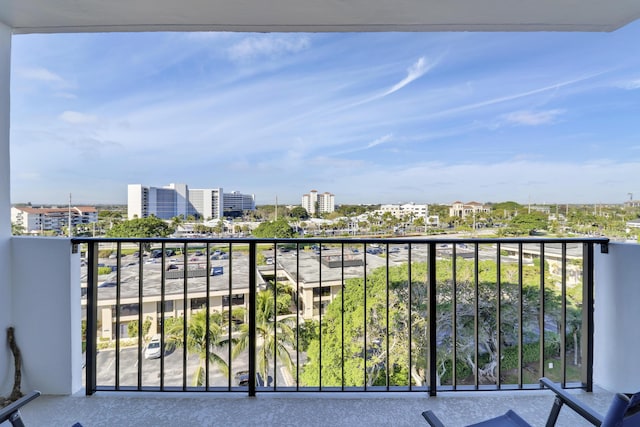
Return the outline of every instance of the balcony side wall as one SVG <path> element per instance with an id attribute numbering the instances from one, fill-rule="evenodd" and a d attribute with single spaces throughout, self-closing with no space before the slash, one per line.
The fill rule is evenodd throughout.
<path id="1" fill-rule="evenodd" d="M 640 388 L 640 316 L 640 245 L 634 244 L 612 243 L 609 247 L 609 253 L 605 255 L 596 250 L 595 257 L 594 370 L 594 383 L 612 392 L 637 392 Z"/>
<path id="2" fill-rule="evenodd" d="M 9 134 L 10 104 L 9 97 L 10 75 L 11 29 L 0 23 L 0 343 L 6 343 L 5 330 L 11 323 L 12 310 L 11 303 L 10 238 L 11 234 L 10 217 L 10 153 Z M 0 345 L 0 395 L 6 395 L 11 389 L 13 382 L 8 380 L 12 372 L 12 362 L 9 350 L 6 345 Z"/>
<path id="3" fill-rule="evenodd" d="M 23 359 L 23 390 L 37 389 L 46 394 L 72 394 L 81 389 L 82 385 L 80 278 L 80 255 L 73 252 L 70 240 L 64 238 L 14 237 L 12 241 L 13 301 L 13 318 L 16 331 L 16 337 Z"/>

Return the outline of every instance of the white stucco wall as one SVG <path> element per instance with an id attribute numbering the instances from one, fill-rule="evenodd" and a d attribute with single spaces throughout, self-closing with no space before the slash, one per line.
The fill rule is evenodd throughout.
<path id="1" fill-rule="evenodd" d="M 611 243 L 608 254 L 601 254 L 597 249 L 595 255 L 595 303 L 594 332 L 594 383 L 610 391 L 630 393 L 640 391 L 640 244 Z"/>
<path id="2" fill-rule="evenodd" d="M 10 221 L 10 190 L 9 125 L 9 93 L 10 71 L 11 30 L 6 26 L 0 24 L 0 342 L 4 343 L 6 339 L 6 328 L 10 325 L 11 315 L 11 279 L 9 258 L 10 252 L 10 236 L 11 232 Z M 0 344 L 0 395 L 5 395 L 11 387 L 7 380 L 11 362 L 9 358 L 10 354 L 6 346 Z"/>
<path id="3" fill-rule="evenodd" d="M 12 258 L 13 284 L 13 318 L 12 323 L 15 327 L 16 339 L 20 347 L 23 359 L 23 375 L 22 390 L 38 389 L 45 394 L 71 394 L 82 388 L 81 347 L 80 258 L 79 253 L 72 253 L 72 245 L 67 238 L 16 237 L 11 240 Z M 12 385 L 14 378 L 9 378 Z"/>

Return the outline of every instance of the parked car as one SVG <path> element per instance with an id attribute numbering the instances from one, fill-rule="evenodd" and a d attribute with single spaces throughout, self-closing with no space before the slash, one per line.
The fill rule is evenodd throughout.
<path id="1" fill-rule="evenodd" d="M 154 335 L 151 340 L 147 345 L 146 350 L 145 348 L 144 355 L 145 359 L 159 358 L 161 355 L 161 342 L 160 335 Z"/>

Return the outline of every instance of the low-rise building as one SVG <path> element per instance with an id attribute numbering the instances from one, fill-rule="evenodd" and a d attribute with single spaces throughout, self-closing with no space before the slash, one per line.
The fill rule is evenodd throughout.
<path id="1" fill-rule="evenodd" d="M 29 234 L 40 234 L 44 232 L 53 232 L 59 234 L 67 227 L 70 221 L 72 227 L 77 227 L 97 223 L 98 217 L 98 213 L 95 207 L 86 206 L 66 207 L 62 208 L 54 207 L 45 208 L 45 207 L 36 208 L 29 206 L 24 207 L 11 207 L 11 222 L 21 227 L 23 232 Z"/>
<path id="2" fill-rule="evenodd" d="M 459 217 L 464 219 L 470 216 L 478 215 L 480 213 L 490 213 L 490 208 L 480 203 L 474 201 L 465 203 L 457 201 L 452 204 L 449 210 L 449 216 L 454 217 Z"/>

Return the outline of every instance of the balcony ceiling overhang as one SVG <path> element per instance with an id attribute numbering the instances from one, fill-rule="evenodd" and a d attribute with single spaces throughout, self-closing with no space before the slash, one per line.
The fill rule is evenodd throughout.
<path id="1" fill-rule="evenodd" d="M 362 0 L 73 0 L 0 0 L 0 21 L 12 28 L 15 34 L 43 33 L 138 31 L 246 31 L 269 32 L 416 31 L 612 31 L 640 18 L 640 0 Z"/>

